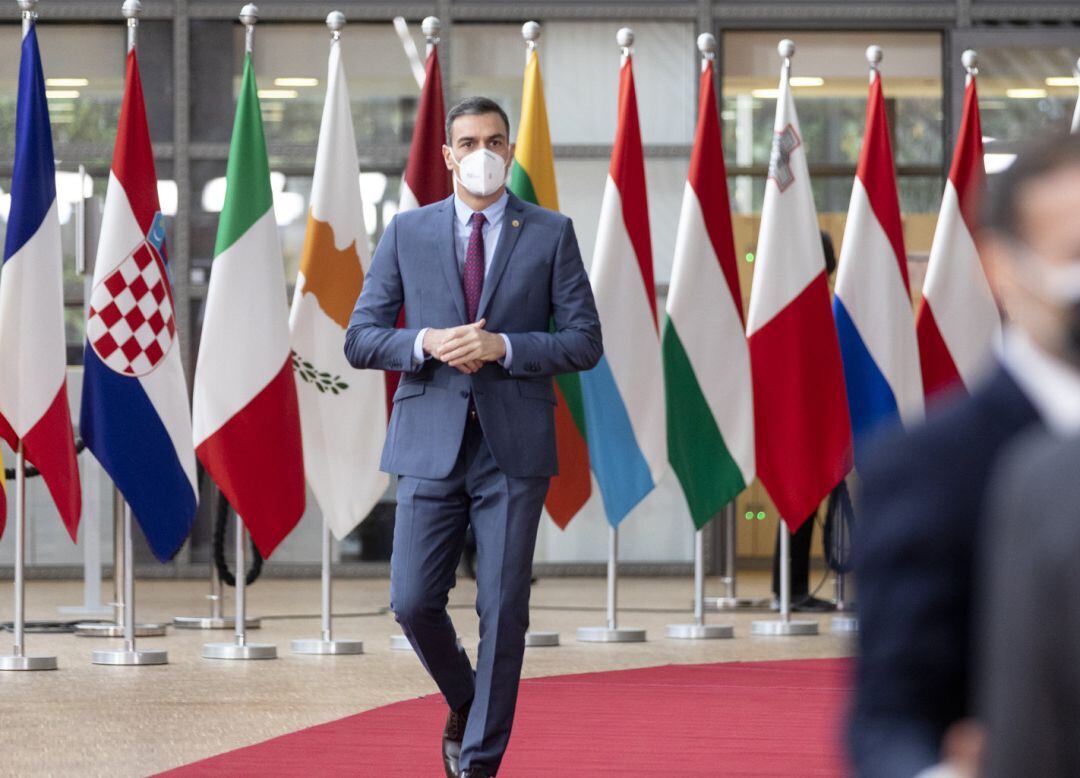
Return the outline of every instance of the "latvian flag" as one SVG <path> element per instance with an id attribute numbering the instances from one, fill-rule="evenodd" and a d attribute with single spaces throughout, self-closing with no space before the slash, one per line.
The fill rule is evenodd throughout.
<path id="1" fill-rule="evenodd" d="M 131 507 L 156 557 L 163 562 L 174 556 L 186 538 L 194 521 L 197 502 L 196 468 L 187 391 L 167 263 L 163 219 L 159 206 L 155 169 L 135 49 L 127 54 L 126 83 L 104 211 L 88 316 L 81 418 L 82 436 Z"/>
<path id="2" fill-rule="evenodd" d="M 22 40 L 17 103 L 14 162 L 11 189 L 11 199 L 0 279 L 0 434 L 14 450 L 22 443 L 26 459 L 38 468 L 71 538 L 75 541 L 81 512 L 80 482 L 66 388 L 66 351 L 64 326 L 62 253 L 56 196 L 53 145 L 35 24 L 31 24 Z"/>

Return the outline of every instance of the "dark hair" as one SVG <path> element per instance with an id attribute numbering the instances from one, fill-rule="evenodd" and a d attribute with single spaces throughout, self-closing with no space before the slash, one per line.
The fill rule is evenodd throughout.
<path id="1" fill-rule="evenodd" d="M 1002 172 L 988 177 L 988 190 L 983 200 L 981 228 L 988 231 L 997 232 L 1014 239 L 1024 240 L 1021 230 L 1021 206 L 1025 187 L 1037 180 L 1068 166 L 1080 166 L 1080 136 L 1056 134 L 1024 145 L 1010 166 Z"/>
<path id="2" fill-rule="evenodd" d="M 494 101 L 488 98 L 480 96 L 472 96 L 462 100 L 452 107 L 446 115 L 445 132 L 447 145 L 451 145 L 451 134 L 453 123 L 458 117 L 466 115 L 480 115 L 492 113 L 497 113 L 503 121 L 506 127 L 507 141 L 509 141 L 510 125 L 508 117 L 504 110 Z"/>

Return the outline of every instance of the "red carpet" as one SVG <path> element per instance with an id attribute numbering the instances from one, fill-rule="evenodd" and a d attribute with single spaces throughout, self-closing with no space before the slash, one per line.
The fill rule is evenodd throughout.
<path id="1" fill-rule="evenodd" d="M 499 775 L 509 778 L 523 776 L 842 776 L 841 720 L 850 688 L 848 660 L 802 660 L 668 666 L 524 680 L 520 691 L 514 733 Z M 170 776 L 384 776 L 418 778 L 443 776 L 438 745 L 446 709 L 440 697 L 433 695 L 382 707 L 216 756 L 166 773 Z"/>

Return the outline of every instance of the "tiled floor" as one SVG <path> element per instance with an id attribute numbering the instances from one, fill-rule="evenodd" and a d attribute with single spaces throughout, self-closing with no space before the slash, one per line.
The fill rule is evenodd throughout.
<path id="1" fill-rule="evenodd" d="M 280 658 L 274 661 L 236 662 L 201 659 L 203 642 L 229 639 L 229 633 L 207 633 L 170 629 L 167 637 L 139 640 L 140 646 L 167 648 L 171 664 L 159 667 L 109 667 L 90 665 L 90 651 L 118 641 L 45 634 L 27 635 L 27 653 L 58 655 L 60 671 L 36 673 L 0 673 L 0 775 L 136 776 L 146 774 L 387 703 L 435 691 L 414 655 L 388 649 L 389 637 L 398 631 L 391 616 L 382 610 L 388 597 L 386 580 L 344 580 L 335 584 L 335 609 L 345 615 L 334 622 L 337 636 L 364 639 L 366 653 L 361 656 L 320 657 L 289 654 L 289 640 L 318 636 L 319 581 L 263 579 L 249 589 L 249 615 L 264 617 L 262 629 L 250 632 L 250 641 L 276 643 Z M 709 614 L 709 621 L 735 624 L 734 640 L 677 641 L 664 638 L 664 625 L 690 620 L 691 583 L 688 579 L 626 578 L 619 584 L 620 624 L 647 628 L 649 641 L 637 644 L 581 644 L 573 637 L 577 627 L 604 623 L 604 579 L 543 579 L 533 591 L 533 628 L 561 632 L 562 647 L 528 649 L 524 674 L 537 676 L 663 664 L 842 656 L 851 653 L 850 638 L 829 633 L 829 617 L 820 618 L 821 634 L 815 637 L 759 638 L 749 636 L 750 622 L 763 614 Z M 169 621 L 174 615 L 203 613 L 204 581 L 139 581 L 137 611 L 139 621 Z M 57 606 L 80 601 L 80 583 L 30 581 L 27 590 L 28 619 L 58 619 Z M 473 608 L 474 586 L 464 579 L 451 596 L 452 614 L 468 650 L 475 658 L 477 619 Z M 740 581 L 741 594 L 763 594 L 768 584 L 766 576 L 750 574 Z M 0 621 L 11 619 L 11 585 L 0 585 Z M 0 653 L 10 651 L 10 634 L 0 633 Z M 718 593 L 719 582 L 709 581 L 709 593 Z"/>

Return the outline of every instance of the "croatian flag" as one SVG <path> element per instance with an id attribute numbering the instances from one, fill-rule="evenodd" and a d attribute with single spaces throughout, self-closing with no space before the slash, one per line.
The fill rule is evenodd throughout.
<path id="1" fill-rule="evenodd" d="M 11 189 L 11 200 L 0 280 L 0 434 L 14 450 L 21 441 L 26 457 L 41 473 L 71 538 L 75 541 L 81 512 L 81 494 L 71 419 L 67 401 L 62 258 L 51 131 L 35 25 L 31 24 L 22 40 L 17 105 L 14 162 Z"/>
<path id="2" fill-rule="evenodd" d="M 655 486 L 666 466 L 667 454 L 663 375 L 659 340 L 643 156 L 631 60 L 628 54 L 621 65 L 617 131 L 602 206 L 591 277 L 597 308 L 605 334 L 605 353 L 596 367 L 581 374 L 590 460 L 601 492 L 608 521 L 616 527 Z"/>
<path id="3" fill-rule="evenodd" d="M 155 556 L 163 562 L 173 558 L 190 532 L 197 505 L 196 470 L 188 399 L 165 249 L 165 234 L 136 53 L 132 50 L 127 54 L 126 83 L 105 203 L 87 322 L 81 418 L 82 438 L 115 483 L 137 519 Z"/>
<path id="4" fill-rule="evenodd" d="M 927 399 L 948 390 L 970 390 L 985 370 L 994 346 L 1001 337 L 1001 318 L 978 256 L 973 236 L 977 217 L 977 201 L 984 182 L 983 146 L 975 78 L 969 74 L 959 134 L 946 184 L 923 287 L 923 298 L 916 320 L 923 379 Z"/>
<path id="5" fill-rule="evenodd" d="M 789 83 L 789 66 L 785 63 L 780 84 L 769 173 L 766 183 L 747 324 L 754 397 L 757 474 L 791 531 L 795 532 L 851 468 L 851 431 L 839 345 L 831 312 L 823 249 L 810 182 L 804 144 Z M 783 51 L 794 50 L 789 40 L 781 44 Z"/>
<path id="6" fill-rule="evenodd" d="M 906 427 L 919 421 L 924 415 L 923 389 L 895 176 L 880 76 L 875 68 L 871 73 L 865 133 L 852 193 L 836 282 L 833 309 L 843 361 L 845 379 L 855 445 L 856 463 L 860 459 L 866 435 L 879 425 L 900 422 Z"/>

